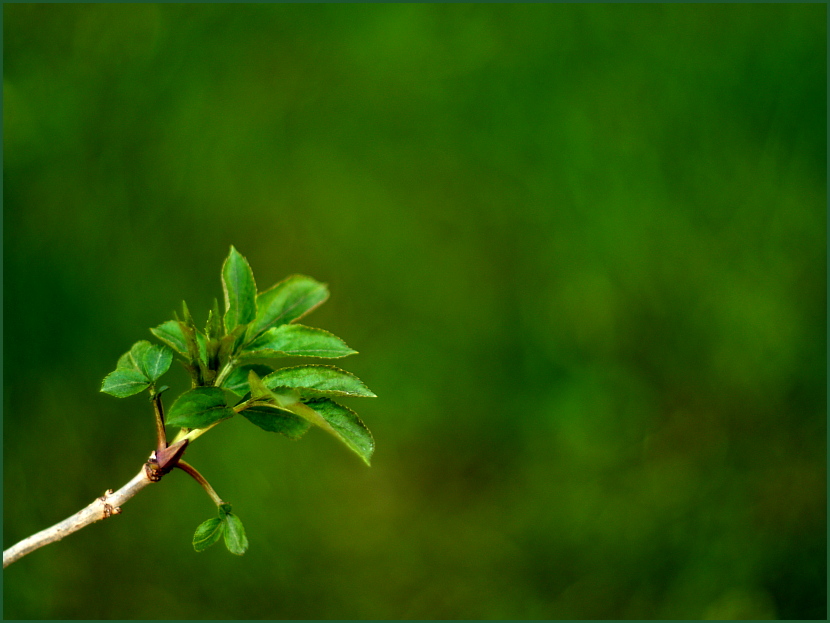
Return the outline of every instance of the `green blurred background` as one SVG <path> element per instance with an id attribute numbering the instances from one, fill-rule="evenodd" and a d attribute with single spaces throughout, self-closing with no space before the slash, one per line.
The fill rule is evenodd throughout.
<path id="1" fill-rule="evenodd" d="M 197 555 L 189 544 L 195 526 L 215 513 L 208 497 L 180 471 L 130 501 L 119 518 L 94 525 L 11 566 L 4 575 L 5 618 L 131 619 L 826 618 L 826 5 L 807 5 L 137 5 L 5 4 L 4 9 L 4 330 L 4 547 L 63 518 L 136 473 L 155 439 L 150 406 L 143 396 L 120 401 L 97 391 L 118 357 L 187 300 L 199 323 L 220 291 L 219 268 L 232 243 L 249 259 L 261 289 L 295 272 L 330 283 L 332 298 L 304 322 L 333 331 L 361 353 L 342 362 L 381 397 L 352 403 L 375 435 L 377 448 L 371 469 L 320 430 L 295 443 L 235 418 L 193 444 L 187 455 L 244 519 L 252 547 L 241 559 L 217 547 Z M 179 368 L 164 378 L 177 393 L 188 386 Z"/>

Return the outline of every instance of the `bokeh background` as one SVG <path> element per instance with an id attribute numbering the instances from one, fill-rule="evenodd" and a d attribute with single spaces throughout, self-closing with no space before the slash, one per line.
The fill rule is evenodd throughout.
<path id="1" fill-rule="evenodd" d="M 5 618 L 246 619 L 826 618 L 826 5 L 305 5 L 5 4 L 4 10 L 4 547 L 63 518 L 135 474 L 153 446 L 151 406 L 143 396 L 121 400 L 99 393 L 100 382 L 123 352 L 187 301 L 200 323 L 220 290 L 219 269 L 232 243 L 249 259 L 261 289 L 295 272 L 330 283 L 332 298 L 303 322 L 333 331 L 361 353 L 339 363 L 365 380 L 380 398 L 350 402 L 373 432 L 378 446 L 371 469 L 320 430 L 295 443 L 236 418 L 195 442 L 187 455 L 245 521 L 251 545 L 244 558 L 233 557 L 220 545 L 197 555 L 189 544 L 194 528 L 215 513 L 208 497 L 180 471 L 128 502 L 123 514 L 28 556 L 4 572 Z M 188 386 L 183 369 L 164 377 L 177 393 Z"/>

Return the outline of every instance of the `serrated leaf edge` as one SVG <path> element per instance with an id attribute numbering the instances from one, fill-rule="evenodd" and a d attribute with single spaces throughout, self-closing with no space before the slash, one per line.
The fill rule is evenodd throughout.
<path id="1" fill-rule="evenodd" d="M 230 332 L 238 326 L 247 324 L 256 318 L 257 310 L 257 301 L 258 295 L 255 277 L 248 261 L 232 244 L 230 252 L 224 261 L 220 272 L 225 303 L 225 314 L 223 315 L 222 322 L 226 332 Z M 236 319 L 235 317 L 236 324 L 232 327 L 228 327 L 225 320 L 231 308 L 230 296 L 225 278 L 225 269 L 232 256 L 235 253 L 242 259 L 245 267 L 250 275 L 254 290 L 254 318 L 246 322 L 239 322 L 239 306 L 237 300 Z"/>
<path id="2" fill-rule="evenodd" d="M 370 461 L 375 449 L 375 442 L 372 433 L 355 411 L 333 400 L 326 398 L 321 400 L 326 400 L 351 413 L 354 417 L 358 425 L 367 433 L 371 443 L 371 448 L 366 457 L 346 439 L 348 438 L 338 432 L 313 406 L 316 401 L 310 401 L 298 404 L 296 414 L 308 420 L 308 421 L 331 434 L 340 441 L 361 458 L 365 462 L 367 466 L 370 466 Z M 304 409 L 308 409 L 314 412 L 314 416 L 303 415 Z M 324 425 L 319 422 L 318 419 L 322 421 Z"/>
<path id="3" fill-rule="evenodd" d="M 166 424 L 177 427 L 190 427 L 185 423 L 176 423 L 182 417 L 174 413 L 175 406 L 181 398 L 190 393 L 198 390 L 218 390 L 223 395 L 223 404 L 204 409 L 197 413 L 206 413 L 218 409 L 228 410 L 229 415 L 214 421 L 214 423 L 228 419 L 235 414 L 234 410 L 227 405 L 223 388 L 212 386 L 194 387 L 184 392 L 177 397 L 167 414 Z M 206 393 L 203 391 L 200 393 Z"/>
<path id="4" fill-rule="evenodd" d="M 223 517 L 215 517 L 202 522 L 197 528 L 192 540 L 192 544 L 196 552 L 202 552 L 219 541 L 223 536 L 225 529 L 225 521 Z M 218 523 L 208 538 L 200 540 L 197 545 L 196 537 L 200 529 L 206 524 L 214 521 L 218 521 Z M 201 547 L 197 546 L 209 541 L 211 541 L 208 544 Z M 218 530 L 219 534 L 214 537 L 214 536 Z"/>
<path id="5" fill-rule="evenodd" d="M 160 327 L 170 322 L 175 323 L 180 322 L 175 320 L 170 320 L 162 323 L 156 327 L 150 328 L 150 332 L 159 340 L 168 346 L 176 353 L 184 357 L 187 357 L 187 352 L 179 350 L 179 347 L 170 340 L 158 332 L 157 331 Z M 185 350 L 186 348 L 186 342 L 185 344 Z"/>
<path id="6" fill-rule="evenodd" d="M 272 373 L 263 378 L 263 381 L 275 373 L 282 373 L 286 371 L 307 368 L 327 368 L 354 378 L 370 393 L 368 394 L 358 394 L 336 390 L 322 390 L 311 387 L 293 386 L 284 386 L 278 385 L 278 387 L 286 387 L 294 389 L 307 389 L 312 391 L 325 392 L 329 395 L 357 397 L 367 397 L 365 398 L 377 397 L 360 378 L 352 373 L 332 365 L 320 364 L 305 364 L 301 365 L 285 367 L 277 369 Z"/>
<path id="7" fill-rule="evenodd" d="M 226 547 L 230 553 L 241 556 L 247 551 L 249 544 L 244 525 L 238 515 L 237 515 L 229 511 L 224 513 L 223 522 L 225 526 L 224 531 L 224 539 Z M 240 543 L 241 547 L 241 551 L 237 551 L 231 549 L 229 535 L 231 531 L 231 518 L 232 518 L 239 522 L 239 527 L 241 531 L 242 542 Z"/>
<path id="8" fill-rule="evenodd" d="M 347 345 L 343 339 L 326 330 L 320 328 L 299 324 L 294 325 L 293 322 L 277 327 L 272 327 L 263 332 L 254 340 L 248 345 L 263 338 L 265 334 L 282 326 L 286 326 L 291 325 L 323 333 L 342 342 L 350 352 L 329 357 L 317 355 L 310 355 L 302 354 L 298 351 L 284 351 L 273 349 L 268 349 L 246 350 L 247 346 L 243 349 L 239 356 L 247 358 L 262 358 L 275 357 L 271 353 L 277 354 L 288 357 L 294 356 L 305 357 L 316 357 L 334 359 L 344 358 L 345 357 L 360 353 Z M 264 356 L 260 356 L 255 353 L 268 353 L 270 354 Z M 317 352 L 324 351 L 328 349 L 314 349 Z M 331 352 L 341 353 L 341 351 L 331 349 Z"/>
<path id="9" fill-rule="evenodd" d="M 108 378 L 122 370 L 132 370 L 129 368 L 118 368 L 106 375 L 102 381 L 100 392 L 109 394 L 110 395 L 121 398 L 130 396 L 141 392 L 149 386 L 150 382 L 146 380 L 142 382 L 135 381 L 112 386 L 110 389 L 115 389 L 121 387 L 128 387 L 141 385 L 142 387 L 131 393 L 121 396 L 113 393 L 104 387 Z M 133 370 L 134 371 L 144 376 L 140 370 Z"/>
<path id="10" fill-rule="evenodd" d="M 308 279 L 315 282 L 322 288 L 326 288 L 326 295 L 323 299 L 289 322 L 284 324 L 292 324 L 306 316 L 328 300 L 330 294 L 327 283 L 321 282 L 307 275 L 299 274 L 292 274 L 278 282 L 266 290 L 257 294 L 257 306 L 259 297 L 267 293 L 294 278 L 301 278 Z M 276 326 L 277 318 L 272 323 L 255 335 L 246 340 L 248 344 L 259 337 L 266 331 Z M 284 310 L 282 316 L 284 316 L 286 311 L 289 311 L 301 303 L 303 299 L 299 299 L 289 310 Z M 255 317 L 250 324 L 256 321 Z"/>

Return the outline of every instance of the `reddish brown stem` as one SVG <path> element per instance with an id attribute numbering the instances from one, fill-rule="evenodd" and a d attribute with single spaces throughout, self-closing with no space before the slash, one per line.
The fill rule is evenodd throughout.
<path id="1" fill-rule="evenodd" d="M 157 438 L 157 454 L 161 453 L 167 446 L 166 434 L 164 422 L 164 415 L 162 402 L 161 401 L 161 393 L 155 393 L 152 399 L 155 415 Z"/>
<path id="2" fill-rule="evenodd" d="M 202 486 L 217 506 L 220 506 L 225 503 L 223 501 L 207 481 L 194 467 L 182 460 L 179 460 L 175 466 L 189 474 L 192 477 Z"/>

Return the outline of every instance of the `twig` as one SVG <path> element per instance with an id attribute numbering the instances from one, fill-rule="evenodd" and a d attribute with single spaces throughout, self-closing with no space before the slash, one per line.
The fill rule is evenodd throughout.
<path id="1" fill-rule="evenodd" d="M 126 484 L 118 490 L 114 492 L 110 489 L 86 507 L 64 520 L 21 541 L 3 552 L 3 568 L 45 545 L 58 541 L 84 527 L 98 521 L 121 513 L 121 505 L 132 497 L 151 482 L 144 466 L 141 471 Z"/>

